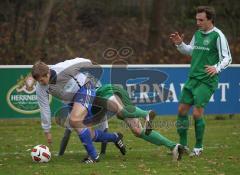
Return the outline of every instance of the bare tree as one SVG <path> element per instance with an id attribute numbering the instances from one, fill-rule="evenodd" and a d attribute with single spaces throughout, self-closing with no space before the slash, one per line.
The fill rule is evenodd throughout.
<path id="1" fill-rule="evenodd" d="M 153 53 L 149 61 L 151 62 L 149 63 L 156 63 L 156 60 L 158 53 L 160 49 L 163 45 L 164 44 L 162 36 L 163 34 L 165 20 L 165 16 L 164 15 L 166 7 L 165 6 L 166 3 L 165 0 L 154 0 L 152 4 L 152 12 L 149 30 L 148 46 L 148 50 L 152 52 L 154 52 Z"/>
<path id="2" fill-rule="evenodd" d="M 46 2 L 45 7 L 44 7 L 40 21 L 39 26 L 37 33 L 37 41 L 35 47 L 40 47 L 44 38 L 44 35 L 46 31 L 48 25 L 49 19 L 51 15 L 51 12 L 55 2 L 55 0 L 49 0 L 47 1 Z"/>

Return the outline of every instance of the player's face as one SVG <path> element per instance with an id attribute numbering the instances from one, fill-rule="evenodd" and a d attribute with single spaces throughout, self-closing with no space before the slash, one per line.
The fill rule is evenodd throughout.
<path id="1" fill-rule="evenodd" d="M 211 20 L 208 20 L 205 12 L 200 12 L 202 13 L 197 13 L 196 15 L 196 19 L 197 25 L 199 29 L 205 31 L 205 32 L 209 30 L 210 30 L 213 25 Z"/>
<path id="2" fill-rule="evenodd" d="M 37 81 L 42 85 L 48 85 L 50 77 L 50 74 L 48 74 L 45 76 L 39 77 Z"/>

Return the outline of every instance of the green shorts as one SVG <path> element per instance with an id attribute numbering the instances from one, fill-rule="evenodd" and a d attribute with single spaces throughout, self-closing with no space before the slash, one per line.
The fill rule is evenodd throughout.
<path id="1" fill-rule="evenodd" d="M 197 107 L 201 107 L 204 108 L 208 103 L 215 90 L 217 87 L 217 85 L 213 85 L 213 86 L 207 84 L 199 80 L 193 78 L 189 78 L 185 84 L 182 90 L 180 97 L 180 103 L 193 105 Z"/>
<path id="2" fill-rule="evenodd" d="M 103 86 L 98 88 L 96 92 L 96 96 L 100 97 L 101 98 L 107 99 L 114 95 L 114 94 L 120 97 L 124 105 L 125 106 L 129 106 L 133 105 L 129 96 L 129 95 L 126 90 L 118 86 L 110 84 L 105 84 L 107 85 L 103 85 Z"/>
<path id="3" fill-rule="evenodd" d="M 104 100 L 108 100 L 111 96 L 116 95 L 120 98 L 124 106 L 133 107 L 135 108 L 134 105 L 133 105 L 128 93 L 126 90 L 118 86 L 111 84 L 106 84 L 102 86 L 97 89 L 96 94 L 97 97 L 102 99 Z M 119 117 L 121 116 L 116 116 L 120 119 L 123 120 L 124 118 Z"/>

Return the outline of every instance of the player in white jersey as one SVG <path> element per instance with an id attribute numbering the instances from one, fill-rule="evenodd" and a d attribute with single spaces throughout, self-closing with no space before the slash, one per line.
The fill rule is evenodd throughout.
<path id="1" fill-rule="evenodd" d="M 114 142 L 124 156 L 126 152 L 125 146 L 122 140 L 123 137 L 121 133 L 110 133 L 104 132 L 100 130 L 88 128 L 86 124 L 93 117 L 91 112 L 92 104 L 94 98 L 96 94 L 95 86 L 91 79 L 87 76 L 81 72 L 81 69 L 86 68 L 93 65 L 89 59 L 79 58 L 74 59 L 64 61 L 50 67 L 43 62 L 36 62 L 32 68 L 32 75 L 34 79 L 38 82 L 36 88 L 36 92 L 41 114 L 41 124 L 48 142 L 50 143 L 52 142 L 52 138 L 50 130 L 51 128 L 51 112 L 49 102 L 49 94 L 50 94 L 68 103 L 72 106 L 70 113 L 69 120 L 70 125 L 77 133 L 87 152 L 89 157 L 83 160 L 84 163 L 93 163 L 98 161 L 99 157 L 97 152 L 92 142 L 93 139 L 96 142 Z"/>

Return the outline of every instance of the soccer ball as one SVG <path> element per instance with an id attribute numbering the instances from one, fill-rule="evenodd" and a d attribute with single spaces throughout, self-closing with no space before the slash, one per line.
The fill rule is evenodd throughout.
<path id="1" fill-rule="evenodd" d="M 34 147 L 31 152 L 31 156 L 33 161 L 36 162 L 46 162 L 50 161 L 51 157 L 51 154 L 48 147 L 44 145 L 38 145 Z"/>

